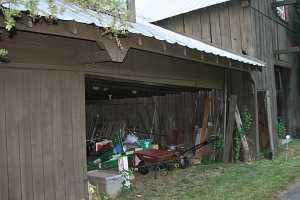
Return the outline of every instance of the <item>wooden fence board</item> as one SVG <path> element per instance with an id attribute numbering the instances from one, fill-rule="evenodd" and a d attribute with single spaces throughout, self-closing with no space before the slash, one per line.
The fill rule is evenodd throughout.
<path id="1" fill-rule="evenodd" d="M 233 135 L 235 120 L 235 111 L 237 104 L 237 96 L 235 95 L 231 95 L 229 99 L 229 103 L 228 118 L 227 126 L 226 131 L 225 139 L 224 143 L 224 147 L 223 162 L 229 162 L 230 160 L 230 156 L 232 148 L 233 140 Z"/>

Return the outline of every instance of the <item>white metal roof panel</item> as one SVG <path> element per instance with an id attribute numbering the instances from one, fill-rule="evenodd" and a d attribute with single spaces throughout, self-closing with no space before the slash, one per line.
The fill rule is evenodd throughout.
<path id="1" fill-rule="evenodd" d="M 188 47 L 192 49 L 196 49 L 200 51 L 227 58 L 238 61 L 244 63 L 256 66 L 265 66 L 265 63 L 256 59 L 234 53 L 208 44 L 177 33 L 171 31 L 152 24 L 147 22 L 138 22 L 136 23 L 129 23 L 128 31 L 131 33 L 140 34 L 144 36 L 150 37 L 173 44 L 177 43 L 177 44 Z M 56 17 L 61 20 L 73 20 L 80 23 L 90 24 L 94 24 L 99 27 L 107 27 L 111 25 L 112 17 L 104 14 L 100 15 L 92 10 L 83 9 L 75 5 L 68 4 L 64 4 L 62 0 L 56 0 L 57 4 L 64 7 L 64 12 L 56 14 Z M 40 0 L 38 7 L 38 14 L 41 16 L 47 16 L 51 14 L 50 9 L 49 11 L 47 0 Z M 14 8 L 20 11 L 27 11 L 26 7 L 19 5 L 13 5 Z"/>
<path id="2" fill-rule="evenodd" d="M 136 0 L 136 10 L 137 16 L 140 21 L 154 22 L 157 21 L 178 15 L 196 10 L 207 7 L 226 2 L 231 0 Z"/>

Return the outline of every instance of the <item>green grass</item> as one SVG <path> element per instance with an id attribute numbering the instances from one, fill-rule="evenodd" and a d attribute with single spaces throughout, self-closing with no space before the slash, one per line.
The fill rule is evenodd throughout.
<path id="1" fill-rule="evenodd" d="M 215 164 L 203 166 L 194 166 L 184 170 L 178 170 L 170 172 L 168 176 L 161 176 L 155 180 L 152 175 L 144 176 L 137 175 L 132 192 L 121 197 L 117 200 L 141 199 L 148 200 L 197 200 L 201 199 L 218 200 L 269 200 L 279 191 L 284 190 L 289 183 L 298 176 L 300 176 L 300 140 L 295 140 L 290 145 L 289 158 L 286 163 L 283 150 L 275 161 L 263 160 L 249 164 Z M 139 193 L 142 197 L 136 197 Z"/>

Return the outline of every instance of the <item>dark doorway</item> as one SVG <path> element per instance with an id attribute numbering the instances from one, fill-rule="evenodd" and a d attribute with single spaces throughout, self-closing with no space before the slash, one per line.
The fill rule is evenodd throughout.
<path id="1" fill-rule="evenodd" d="M 260 145 L 260 150 L 264 157 L 269 157 L 270 155 L 270 142 L 268 124 L 268 118 L 266 104 L 266 91 L 259 91 L 257 92 L 258 104 L 258 115 L 259 129 L 259 133 L 260 139 L 259 137 Z"/>
<path id="2" fill-rule="evenodd" d="M 288 123 L 288 104 L 290 89 L 290 70 L 282 67 L 276 66 L 275 67 L 275 76 L 276 82 L 277 102 L 277 118 L 285 123 Z"/>

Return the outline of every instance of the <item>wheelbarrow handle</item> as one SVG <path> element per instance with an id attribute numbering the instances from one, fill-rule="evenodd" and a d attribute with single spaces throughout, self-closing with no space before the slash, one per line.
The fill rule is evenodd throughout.
<path id="1" fill-rule="evenodd" d="M 181 155 L 183 155 L 188 152 L 197 150 L 202 148 L 217 141 L 218 139 L 218 137 L 216 136 L 212 136 L 210 137 L 204 142 L 194 146 L 190 148 L 185 150 L 186 151 L 181 152 Z"/>

